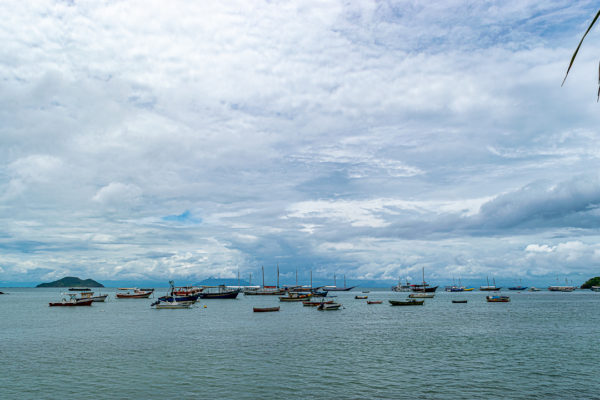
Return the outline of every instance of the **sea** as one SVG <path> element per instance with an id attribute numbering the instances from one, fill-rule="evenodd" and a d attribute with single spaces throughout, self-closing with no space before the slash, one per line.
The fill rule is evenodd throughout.
<path id="1" fill-rule="evenodd" d="M 424 306 L 392 307 L 387 300 L 404 299 L 408 295 L 384 289 L 359 288 L 352 291 L 335 293 L 343 308 L 337 311 L 321 311 L 295 303 L 279 303 L 277 296 L 240 296 L 234 300 L 203 300 L 190 309 L 158 310 L 149 307 L 154 299 L 115 299 L 113 288 L 100 289 L 109 295 L 107 302 L 85 307 L 49 307 L 47 303 L 60 300 L 62 288 L 0 288 L 6 295 L 0 295 L 0 399 L 460 399 L 600 399 L 600 360 L 597 355 L 600 343 L 600 293 L 580 290 L 573 292 L 501 292 L 511 297 L 510 303 L 486 303 L 486 292 L 436 293 L 435 299 L 426 299 Z M 282 306 L 278 313 L 253 313 L 253 307 Z M 367 295 L 370 300 L 382 300 L 384 304 L 370 305 L 354 296 Z M 465 305 L 452 303 L 453 299 L 469 300 Z M 166 288 L 156 290 L 159 295 L 167 292 Z"/>

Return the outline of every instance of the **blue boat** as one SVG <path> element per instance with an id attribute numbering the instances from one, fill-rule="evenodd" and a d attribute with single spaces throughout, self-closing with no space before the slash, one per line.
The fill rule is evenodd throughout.
<path id="1" fill-rule="evenodd" d="M 175 296 L 172 295 L 159 297 L 158 300 L 164 302 L 178 302 L 189 301 L 196 302 L 199 296 L 199 294 L 193 294 L 195 295 Z"/>
<path id="2" fill-rule="evenodd" d="M 510 287 L 508 288 L 509 290 L 518 291 L 526 290 L 528 287 L 525 287 L 518 285 L 520 286 Z"/>

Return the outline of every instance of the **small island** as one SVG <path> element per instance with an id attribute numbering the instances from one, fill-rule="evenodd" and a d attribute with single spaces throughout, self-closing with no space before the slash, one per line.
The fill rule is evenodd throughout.
<path id="1" fill-rule="evenodd" d="M 83 280 L 77 277 L 65 277 L 56 281 L 45 283 L 41 283 L 35 287 L 41 288 L 50 287 L 94 287 L 96 288 L 101 287 L 105 287 L 101 283 L 95 282 L 97 281 L 91 279 L 87 279 Z"/>
<path id="2" fill-rule="evenodd" d="M 581 289 L 591 289 L 593 285 L 594 286 L 600 286 L 600 277 L 594 277 L 585 282 L 582 286 L 581 284 Z"/>

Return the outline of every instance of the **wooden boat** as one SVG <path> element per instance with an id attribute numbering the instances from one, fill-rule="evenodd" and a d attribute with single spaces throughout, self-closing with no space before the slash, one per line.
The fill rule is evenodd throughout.
<path id="1" fill-rule="evenodd" d="M 331 304 L 335 301 L 331 300 L 327 301 L 322 301 L 314 300 L 316 301 L 309 300 L 307 301 L 303 301 L 303 306 L 307 306 L 316 307 L 323 303 L 327 304 Z"/>
<path id="2" fill-rule="evenodd" d="M 136 288 L 117 288 L 124 292 L 116 293 L 116 298 L 123 299 L 131 299 L 148 298 L 152 295 L 153 291 L 148 290 L 144 290 Z"/>
<path id="3" fill-rule="evenodd" d="M 463 291 L 472 291 L 475 289 L 473 288 L 464 288 Z"/>
<path id="4" fill-rule="evenodd" d="M 192 302 L 178 302 L 172 301 L 174 302 L 156 302 L 151 305 L 152 306 L 156 309 L 188 309 L 192 306 Z"/>
<path id="5" fill-rule="evenodd" d="M 280 309 L 279 305 L 278 307 L 267 307 L 263 308 L 257 307 L 253 307 L 253 312 L 276 312 L 280 310 Z"/>
<path id="6" fill-rule="evenodd" d="M 466 300 L 452 300 L 452 303 L 459 304 L 463 304 L 469 302 Z"/>
<path id="7" fill-rule="evenodd" d="M 369 297 L 367 296 L 357 296 L 359 295 L 355 296 L 355 299 L 366 299 Z"/>
<path id="8" fill-rule="evenodd" d="M 434 298 L 435 294 L 431 293 L 412 293 L 407 297 L 412 298 Z"/>
<path id="9" fill-rule="evenodd" d="M 190 302 L 193 304 L 196 302 L 199 296 L 199 288 L 189 287 L 174 287 L 174 281 L 169 281 L 170 289 L 167 293 L 167 295 L 159 297 L 158 300 L 160 302 Z"/>
<path id="10" fill-rule="evenodd" d="M 336 280 L 336 276 L 334 273 L 334 285 L 332 286 L 324 286 L 323 289 L 327 291 L 349 291 L 356 287 L 357 286 L 347 287 L 346 284 L 346 278 L 344 274 L 344 287 L 337 287 Z"/>
<path id="11" fill-rule="evenodd" d="M 422 284 L 412 284 L 410 285 L 411 289 L 412 292 L 431 293 L 436 291 L 438 287 L 438 286 L 433 287 L 429 286 L 430 285 L 425 282 L 424 275 L 424 268 L 423 266 L 422 271 L 423 279 Z"/>
<path id="12" fill-rule="evenodd" d="M 489 302 L 510 302 L 510 297 L 508 296 L 486 296 L 486 301 Z"/>
<path id="13" fill-rule="evenodd" d="M 367 301 L 367 304 L 382 304 L 382 301 L 380 300 L 378 301 Z"/>
<path id="14" fill-rule="evenodd" d="M 551 291 L 570 292 L 574 291 L 576 288 L 573 286 L 550 286 L 549 285 L 548 290 Z"/>
<path id="15" fill-rule="evenodd" d="M 94 296 L 94 292 L 88 291 L 90 292 L 82 292 L 80 298 L 85 300 L 90 299 L 94 302 L 105 302 L 105 301 L 108 296 L 108 294 Z"/>
<path id="16" fill-rule="evenodd" d="M 339 303 L 321 303 L 317 308 L 317 310 L 323 311 L 338 310 L 342 305 Z"/>
<path id="17" fill-rule="evenodd" d="M 305 301 L 313 296 L 312 295 L 311 293 L 305 294 L 294 293 L 288 292 L 288 296 L 282 296 L 278 299 L 282 302 L 298 302 Z"/>
<path id="18" fill-rule="evenodd" d="M 199 293 L 199 298 L 204 299 L 235 299 L 238 295 L 241 289 L 229 289 L 224 285 L 217 286 L 204 286 L 202 292 Z"/>
<path id="19" fill-rule="evenodd" d="M 502 288 L 501 287 L 497 287 L 495 283 L 495 278 L 493 278 L 493 285 L 490 285 L 489 282 L 489 277 L 486 277 L 487 283 L 487 285 L 485 286 L 480 286 L 479 290 L 482 291 L 498 291 Z"/>
<path id="20" fill-rule="evenodd" d="M 91 306 L 93 301 L 94 300 L 88 299 L 77 299 L 77 294 L 71 293 L 63 293 L 63 295 L 68 295 L 69 299 L 63 297 L 61 302 L 53 302 L 55 303 L 50 302 L 49 305 L 50 307 L 59 306 Z"/>
<path id="21" fill-rule="evenodd" d="M 394 306 L 413 306 L 422 305 L 424 304 L 424 300 L 406 299 L 408 300 L 388 300 L 391 305 Z"/>

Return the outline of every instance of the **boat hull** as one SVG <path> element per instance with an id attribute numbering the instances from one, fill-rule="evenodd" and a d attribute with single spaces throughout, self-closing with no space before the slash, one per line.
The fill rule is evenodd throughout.
<path id="1" fill-rule="evenodd" d="M 424 304 L 424 300 L 411 300 L 401 301 L 393 300 L 389 300 L 389 303 L 393 306 L 417 306 L 422 305 Z"/>
<path id="2" fill-rule="evenodd" d="M 265 308 L 253 307 L 253 312 L 275 312 L 280 311 L 280 307 L 267 307 Z"/>
<path id="3" fill-rule="evenodd" d="M 367 304 L 382 304 L 383 301 L 367 301 Z"/>
<path id="4" fill-rule="evenodd" d="M 149 298 L 152 293 L 153 292 L 148 292 L 146 293 L 129 294 L 123 293 L 118 293 L 114 296 L 116 296 L 116 298 L 125 299 L 134 299 L 145 298 Z"/>
<path id="5" fill-rule="evenodd" d="M 236 299 L 239 293 L 238 291 L 231 291 L 233 292 L 217 293 L 201 293 L 199 294 L 199 298 L 204 299 Z"/>
<path id="6" fill-rule="evenodd" d="M 89 300 L 82 300 L 74 302 L 61 302 L 49 303 L 50 308 L 51 307 L 60 306 L 91 306 L 93 301 L 91 299 Z"/>
<path id="7" fill-rule="evenodd" d="M 486 296 L 486 301 L 489 302 L 510 302 L 510 298 L 507 296 Z"/>
<path id="8" fill-rule="evenodd" d="M 329 304 L 321 303 L 317 308 L 317 310 L 324 311 L 340 310 L 341 304 L 337 303 L 333 303 Z"/>

